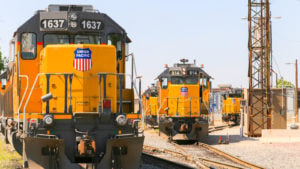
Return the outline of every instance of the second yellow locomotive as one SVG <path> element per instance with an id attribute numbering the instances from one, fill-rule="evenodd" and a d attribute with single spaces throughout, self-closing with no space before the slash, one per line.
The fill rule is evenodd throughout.
<path id="1" fill-rule="evenodd" d="M 211 83 L 210 81 L 211 77 L 201 68 L 193 64 L 188 63 L 188 59 L 181 59 L 181 63 L 177 63 L 172 67 L 167 67 L 157 78 L 158 82 L 150 87 L 149 89 L 144 92 L 143 99 L 144 108 L 147 116 L 147 123 L 153 125 L 158 125 L 160 132 L 168 136 L 170 140 L 194 140 L 199 141 L 208 134 L 208 123 L 207 116 L 209 112 L 209 94 Z"/>

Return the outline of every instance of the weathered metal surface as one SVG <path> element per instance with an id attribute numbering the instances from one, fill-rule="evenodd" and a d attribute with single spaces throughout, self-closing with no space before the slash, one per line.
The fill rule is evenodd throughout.
<path id="1" fill-rule="evenodd" d="M 271 119 L 272 111 L 270 93 L 270 87 L 271 83 L 270 80 L 271 58 L 271 54 L 270 19 L 269 0 L 248 0 L 248 14 L 249 36 L 248 48 L 249 50 L 249 68 L 248 72 L 249 80 L 249 115 L 250 119 L 249 124 L 250 125 L 248 135 L 251 136 L 261 136 L 261 130 L 267 128 L 267 129 L 271 128 Z M 254 92 L 254 89 L 260 89 L 260 92 Z"/>

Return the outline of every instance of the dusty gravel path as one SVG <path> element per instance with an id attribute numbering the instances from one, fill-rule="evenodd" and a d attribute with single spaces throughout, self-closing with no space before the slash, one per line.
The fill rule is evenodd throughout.
<path id="1" fill-rule="evenodd" d="M 300 168 L 300 143 L 265 143 L 261 142 L 259 138 L 241 138 L 239 135 L 239 126 L 234 127 L 218 131 L 212 132 L 205 142 L 223 151 L 240 158 L 247 161 L 269 169 L 295 169 Z M 218 139 L 220 135 L 224 140 L 228 131 L 230 143 L 228 145 L 224 144 L 218 144 Z"/>

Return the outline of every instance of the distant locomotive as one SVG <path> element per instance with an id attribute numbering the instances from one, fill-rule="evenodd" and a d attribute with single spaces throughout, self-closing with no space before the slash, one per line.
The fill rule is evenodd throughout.
<path id="1" fill-rule="evenodd" d="M 1 81 L 0 99 L 1 121 L 1 130 L 5 137 L 5 141 L 11 143 L 18 152 L 23 155 L 25 167 L 35 168 L 40 167 L 48 169 L 67 169 L 80 168 L 79 163 L 89 163 L 95 168 L 117 168 L 130 169 L 139 168 L 144 136 L 139 135 L 138 127 L 139 115 L 130 113 L 134 112 L 134 90 L 125 88 L 125 60 L 127 47 L 130 41 L 124 29 L 104 13 L 99 12 L 89 5 L 49 5 L 46 10 L 39 10 L 27 21 L 17 29 L 10 44 L 11 49 L 10 61 L 6 70 L 0 75 Z"/>
<path id="2" fill-rule="evenodd" d="M 235 124 L 239 124 L 240 120 L 240 103 L 243 98 L 243 91 L 242 89 L 234 88 L 227 88 L 229 89 L 225 89 L 225 90 L 222 95 L 223 95 L 222 100 L 222 117 L 223 121 L 227 122 L 230 121 L 234 122 Z"/>
<path id="3" fill-rule="evenodd" d="M 208 123 L 207 116 L 209 112 L 209 94 L 211 83 L 210 81 L 211 77 L 201 68 L 193 64 L 187 63 L 188 59 L 182 59 L 181 62 L 176 64 L 172 67 L 168 67 L 157 77 L 158 81 L 157 84 L 153 84 L 150 88 L 145 91 L 143 95 L 143 106 L 145 110 L 147 123 L 151 125 L 158 125 L 160 132 L 168 136 L 170 140 L 193 140 L 198 141 L 205 137 L 208 133 Z"/>

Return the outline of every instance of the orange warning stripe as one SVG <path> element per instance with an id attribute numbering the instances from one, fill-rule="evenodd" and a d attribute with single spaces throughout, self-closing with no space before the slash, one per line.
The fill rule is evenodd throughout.
<path id="1" fill-rule="evenodd" d="M 141 118 L 141 114 L 126 114 L 126 117 L 129 119 L 140 119 Z"/>

